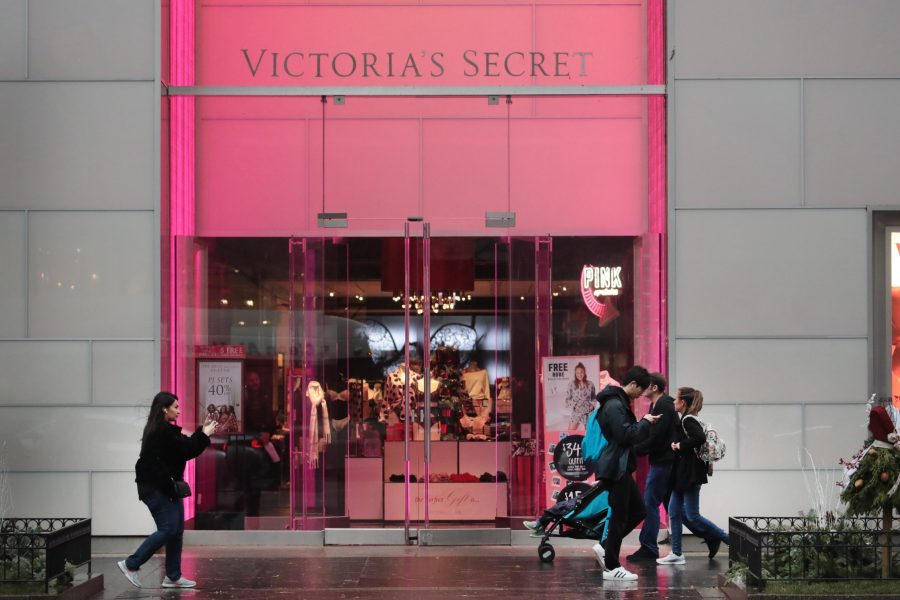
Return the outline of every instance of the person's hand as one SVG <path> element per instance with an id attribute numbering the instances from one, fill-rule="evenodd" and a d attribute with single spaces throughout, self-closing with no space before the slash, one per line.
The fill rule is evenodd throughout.
<path id="1" fill-rule="evenodd" d="M 673 442 L 671 445 L 672 450 L 677 452 L 678 451 L 681 449 L 680 442 Z"/>
<path id="2" fill-rule="evenodd" d="M 653 423 L 657 422 L 661 417 L 660 415 L 653 415 L 649 413 L 645 415 L 644 415 L 643 419 L 647 420 L 648 422 Z"/>
<path id="3" fill-rule="evenodd" d="M 215 433 L 218 426 L 218 422 L 210 420 L 203 425 L 202 430 L 205 435 L 210 436 Z"/>

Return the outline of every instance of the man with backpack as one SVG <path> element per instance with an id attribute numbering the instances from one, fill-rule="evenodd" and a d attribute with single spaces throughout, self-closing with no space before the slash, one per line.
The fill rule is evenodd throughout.
<path id="1" fill-rule="evenodd" d="M 637 551 L 626 557 L 630 561 L 655 561 L 659 556 L 657 538 L 660 527 L 660 504 L 667 506 L 671 490 L 671 478 L 675 455 L 670 445 L 675 441 L 680 421 L 674 407 L 674 399 L 665 393 L 667 382 L 661 372 L 650 373 L 650 385 L 645 394 L 652 402 L 650 414 L 661 416 L 658 422 L 651 424 L 648 438 L 635 447 L 636 455 L 648 455 L 650 467 L 646 480 L 643 499 L 645 515 L 639 538 L 640 546 Z"/>
<path id="2" fill-rule="evenodd" d="M 595 476 L 602 481 L 609 492 L 610 517 L 607 527 L 607 536 L 603 545 L 598 543 L 592 548 L 603 571 L 603 579 L 609 581 L 634 581 L 639 577 L 621 566 L 619 559 L 622 540 L 644 519 L 644 504 L 633 476 L 637 464 L 634 446 L 648 437 L 651 424 L 660 420 L 660 416 L 647 413 L 639 423 L 633 412 L 632 402 L 641 396 L 650 385 L 650 374 L 644 367 L 635 366 L 626 371 L 623 387 L 610 385 L 597 395 L 599 425 L 607 442 L 594 465 Z"/>

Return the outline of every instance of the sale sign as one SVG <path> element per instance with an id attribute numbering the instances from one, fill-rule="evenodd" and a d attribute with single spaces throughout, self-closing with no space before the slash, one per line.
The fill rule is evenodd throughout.
<path id="1" fill-rule="evenodd" d="M 241 405 L 243 360 L 197 360 L 198 402 L 198 422 L 202 423 L 211 420 L 218 422 L 217 434 L 235 434 L 243 432 L 243 417 Z"/>

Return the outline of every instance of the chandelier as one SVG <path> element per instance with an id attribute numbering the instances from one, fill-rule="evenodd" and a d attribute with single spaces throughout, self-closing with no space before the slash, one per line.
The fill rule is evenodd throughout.
<path id="1" fill-rule="evenodd" d="M 447 311 L 454 310 L 459 302 L 471 301 L 472 297 L 471 294 L 453 291 L 454 292 L 437 292 L 430 295 L 430 305 L 432 313 L 437 314 L 443 311 Z M 406 309 L 408 304 L 411 309 L 415 310 L 417 314 L 424 314 L 425 299 L 424 295 L 411 295 L 407 304 L 404 296 L 401 292 L 400 294 L 396 294 L 391 298 L 396 302 L 401 303 L 401 308 Z"/>

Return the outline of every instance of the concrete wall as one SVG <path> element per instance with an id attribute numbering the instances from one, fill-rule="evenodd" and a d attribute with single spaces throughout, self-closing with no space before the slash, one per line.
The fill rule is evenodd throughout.
<path id="1" fill-rule="evenodd" d="M 158 1 L 80 0 L 74 3 L 51 0 L 0 0 L 0 280 L 0 446 L 9 468 L 13 507 L 9 516 L 92 516 L 94 534 L 146 533 L 153 525 L 145 508 L 137 502 L 132 472 L 147 406 L 159 379 L 159 98 Z"/>
<path id="2" fill-rule="evenodd" d="M 703 513 L 724 526 L 728 515 L 791 514 L 815 507 L 816 467 L 827 496 L 837 500 L 838 458 L 851 456 L 866 437 L 864 404 L 870 391 L 868 206 L 900 206 L 900 39 L 893 30 L 900 19 L 900 4 L 889 0 L 673 0 L 669 2 L 670 231 L 672 384 L 698 386 L 704 393 L 706 419 L 719 426 L 728 444 L 728 455 L 703 493 Z"/>

